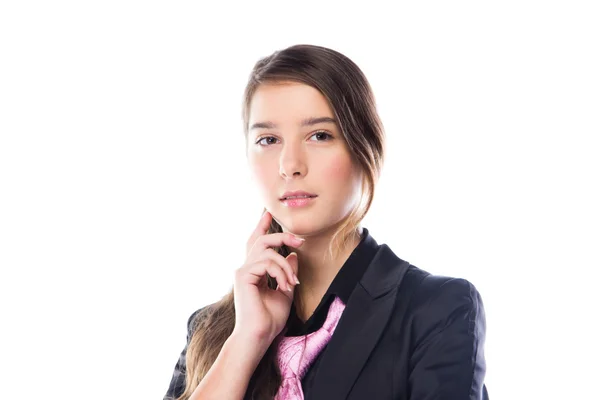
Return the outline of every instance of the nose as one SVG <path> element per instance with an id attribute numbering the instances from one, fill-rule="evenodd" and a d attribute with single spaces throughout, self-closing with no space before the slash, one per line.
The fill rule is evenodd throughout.
<path id="1" fill-rule="evenodd" d="M 295 145 L 291 144 L 284 147 L 280 157 L 280 175 L 284 178 L 290 179 L 289 178 L 306 175 L 307 167 L 306 165 L 304 152 L 301 145 Z"/>

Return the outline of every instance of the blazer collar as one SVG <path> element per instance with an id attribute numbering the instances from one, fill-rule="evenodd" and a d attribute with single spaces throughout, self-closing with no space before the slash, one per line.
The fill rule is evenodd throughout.
<path id="1" fill-rule="evenodd" d="M 396 256 L 386 244 L 382 244 L 369 265 L 364 275 L 353 291 L 335 330 L 323 354 L 313 385 L 312 393 L 319 393 L 323 398 L 340 399 L 346 399 L 357 377 L 381 335 L 391 315 L 394 306 L 398 288 L 410 264 Z"/>

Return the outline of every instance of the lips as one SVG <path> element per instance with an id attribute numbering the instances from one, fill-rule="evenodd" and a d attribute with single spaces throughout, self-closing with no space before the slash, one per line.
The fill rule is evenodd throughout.
<path id="1" fill-rule="evenodd" d="M 315 194 L 303 191 L 289 191 L 282 194 L 284 195 L 280 197 L 280 200 L 287 200 L 301 198 L 310 198 L 317 197 L 317 195 Z"/>
<path id="2" fill-rule="evenodd" d="M 282 205 L 291 209 L 294 209 L 306 207 L 312 204 L 317 196 L 305 196 L 295 197 L 291 196 L 293 197 L 288 197 L 281 200 L 280 201 Z"/>

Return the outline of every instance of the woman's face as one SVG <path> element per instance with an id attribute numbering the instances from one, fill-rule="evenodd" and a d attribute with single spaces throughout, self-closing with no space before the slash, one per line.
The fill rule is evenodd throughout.
<path id="1" fill-rule="evenodd" d="M 347 215 L 359 200 L 362 174 L 352 159 L 337 123 L 314 120 L 326 117 L 336 120 L 326 99 L 317 89 L 301 83 L 287 82 L 283 84 L 264 84 L 259 87 L 252 98 L 249 115 L 249 129 L 247 139 L 247 156 L 253 179 L 257 184 L 265 206 L 285 231 L 300 235 L 311 235 L 330 229 Z M 293 207 L 280 200 L 286 191 L 300 190 L 318 195 L 300 207 Z"/>

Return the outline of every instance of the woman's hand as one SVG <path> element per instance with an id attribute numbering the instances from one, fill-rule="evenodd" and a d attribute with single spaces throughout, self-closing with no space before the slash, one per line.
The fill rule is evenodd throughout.
<path id="1" fill-rule="evenodd" d="M 233 334 L 241 335 L 250 339 L 270 344 L 278 334 L 282 331 L 289 316 L 297 278 L 298 266 L 297 253 L 292 253 L 285 258 L 271 247 L 278 247 L 284 244 L 290 247 L 300 247 L 304 241 L 289 233 L 279 233 L 267 234 L 271 221 L 272 215 L 266 210 L 247 242 L 247 256 L 244 265 L 235 271 L 234 292 L 234 301 L 236 320 Z M 274 290 L 268 287 L 266 273 L 277 280 L 278 288 Z"/>

